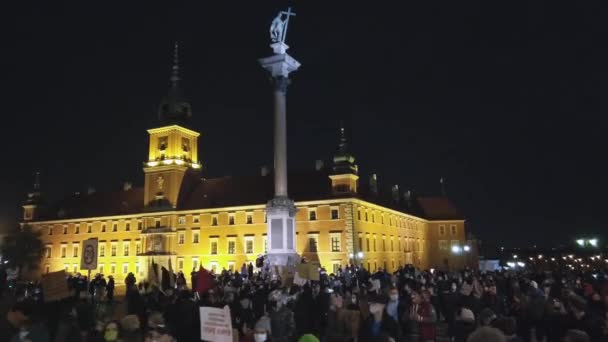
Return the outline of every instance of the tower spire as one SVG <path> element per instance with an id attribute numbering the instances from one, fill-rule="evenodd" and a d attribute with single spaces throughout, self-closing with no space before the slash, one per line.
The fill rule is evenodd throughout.
<path id="1" fill-rule="evenodd" d="M 178 42 L 175 42 L 171 67 L 170 82 L 170 87 L 167 96 L 164 97 L 160 105 L 159 112 L 159 120 L 164 124 L 176 124 L 180 125 L 187 124 L 192 115 L 191 104 L 183 97 L 182 92 L 179 86 L 179 82 L 181 79 L 179 73 L 179 53 L 178 55 L 179 46 Z"/>
<path id="2" fill-rule="evenodd" d="M 348 141 L 347 141 L 345 129 L 343 120 L 340 121 L 339 136 L 339 140 L 338 151 L 342 154 L 346 152 L 348 148 Z"/>
<path id="3" fill-rule="evenodd" d="M 178 51 L 179 45 L 177 41 L 174 43 L 174 47 L 173 62 L 171 76 L 170 75 L 171 88 L 176 89 L 178 88 L 178 83 L 180 79 L 179 76 L 179 58 Z"/>

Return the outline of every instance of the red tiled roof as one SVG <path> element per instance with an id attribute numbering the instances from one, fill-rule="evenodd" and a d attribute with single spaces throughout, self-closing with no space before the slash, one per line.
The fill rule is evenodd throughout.
<path id="1" fill-rule="evenodd" d="M 264 176 L 231 176 L 207 179 L 199 178 L 198 174 L 189 172 L 185 175 L 180 191 L 177 210 L 188 210 L 264 204 L 273 197 L 274 184 L 272 175 Z M 74 195 L 56 203 L 42 216 L 40 220 L 98 217 L 141 213 L 152 208 L 144 208 L 143 198 L 144 188 L 134 188 L 126 191 Z M 449 200 L 444 197 L 418 197 L 410 203 L 396 202 L 384 194 L 370 194 L 365 187 L 361 186 L 360 191 L 356 196 L 364 200 L 392 209 L 433 220 L 452 219 L 462 219 L 462 216 Z M 338 196 L 331 193 L 331 182 L 326 171 L 317 171 L 300 174 L 293 174 L 288 177 L 288 184 L 289 194 L 292 199 L 299 202 L 344 197 L 351 197 L 350 193 Z M 162 211 L 167 208 L 157 208 Z"/>
<path id="2" fill-rule="evenodd" d="M 463 217 L 450 200 L 446 197 L 418 197 L 417 201 L 420 206 L 422 213 L 424 217 L 430 220 L 440 220 L 463 219 Z"/>

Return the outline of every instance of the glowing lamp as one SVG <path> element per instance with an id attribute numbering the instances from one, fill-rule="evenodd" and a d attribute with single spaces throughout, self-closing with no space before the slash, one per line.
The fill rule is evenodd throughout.
<path id="1" fill-rule="evenodd" d="M 169 165 L 173 163 L 173 160 L 171 159 L 165 159 L 167 160 L 163 160 L 163 162 L 165 165 Z"/>
<path id="2" fill-rule="evenodd" d="M 592 239 L 588 240 L 588 242 L 591 246 L 596 247 L 597 247 L 598 243 L 598 240 L 594 238 L 595 239 Z"/>
<path id="3" fill-rule="evenodd" d="M 585 243 L 584 239 L 577 239 L 576 242 L 579 246 L 583 247 Z"/>
<path id="4" fill-rule="evenodd" d="M 451 247 L 452 252 L 456 254 L 457 254 L 461 253 L 462 249 L 460 246 L 456 245 L 455 245 Z"/>
<path id="5" fill-rule="evenodd" d="M 147 164 L 147 166 L 152 167 L 157 166 L 158 164 L 158 162 L 156 161 L 149 161 Z"/>
<path id="6" fill-rule="evenodd" d="M 176 159 L 175 162 L 175 164 L 179 165 L 183 165 L 184 163 L 184 161 L 182 160 Z"/>
<path id="7" fill-rule="evenodd" d="M 520 267 L 524 267 L 525 265 L 525 263 L 521 262 L 517 262 L 517 265 Z"/>
<path id="8" fill-rule="evenodd" d="M 463 247 L 463 248 L 465 252 L 469 252 L 470 250 L 470 246 L 466 245 Z"/>
<path id="9" fill-rule="evenodd" d="M 364 253 L 360 251 L 357 253 L 357 257 L 360 259 L 363 259 L 364 254 L 362 254 Z"/>
<path id="10" fill-rule="evenodd" d="M 514 268 L 516 264 L 513 262 L 507 262 L 507 265 L 512 268 Z"/>

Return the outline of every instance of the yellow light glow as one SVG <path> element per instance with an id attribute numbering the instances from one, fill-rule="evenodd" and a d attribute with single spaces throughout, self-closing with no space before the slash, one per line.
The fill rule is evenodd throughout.
<path id="1" fill-rule="evenodd" d="M 153 167 L 158 165 L 158 162 L 156 161 L 151 161 L 146 164 L 150 167 Z"/>

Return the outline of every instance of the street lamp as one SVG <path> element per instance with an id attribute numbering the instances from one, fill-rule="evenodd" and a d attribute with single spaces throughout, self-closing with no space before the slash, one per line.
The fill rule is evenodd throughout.
<path id="1" fill-rule="evenodd" d="M 460 254 L 462 252 L 462 248 L 458 245 L 453 245 L 451 248 L 452 252 L 455 254 Z"/>
<path id="2" fill-rule="evenodd" d="M 466 245 L 463 247 L 464 252 L 470 252 L 470 246 Z"/>

